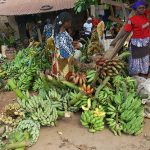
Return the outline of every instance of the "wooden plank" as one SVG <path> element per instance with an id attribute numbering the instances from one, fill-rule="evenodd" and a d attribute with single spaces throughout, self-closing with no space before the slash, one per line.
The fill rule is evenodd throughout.
<path id="1" fill-rule="evenodd" d="M 131 8 L 127 5 L 129 4 L 121 3 L 110 0 L 101 0 L 101 3 L 109 4 L 115 6 L 122 7 L 122 4 L 123 4 L 125 8 L 129 9 Z"/>
<path id="2" fill-rule="evenodd" d="M 116 45 L 114 46 L 116 47 L 110 47 L 106 52 L 104 56 L 104 58 L 108 59 L 112 59 L 116 56 L 119 51 L 123 46 L 125 42 L 129 35 L 128 32 L 126 35 L 119 40 L 118 41 Z"/>
<path id="3" fill-rule="evenodd" d="M 115 17 L 114 10 L 113 11 L 113 6 L 111 4 L 110 9 L 112 18 L 113 17 Z"/>
<path id="4" fill-rule="evenodd" d="M 128 19 L 128 15 L 125 7 L 122 3 L 122 8 L 125 19 L 126 22 Z"/>
<path id="5" fill-rule="evenodd" d="M 130 34 L 129 33 L 125 33 L 127 34 L 119 40 L 118 41 L 116 45 L 114 46 L 116 47 L 110 47 L 106 52 L 104 55 L 105 58 L 109 59 L 113 59 L 117 54 L 124 44 L 125 42 L 128 38 Z M 123 26 L 122 28 L 119 32 L 117 36 L 118 37 L 123 31 Z M 129 16 L 130 17 L 134 15 L 135 13 L 136 12 L 132 11 Z"/>
<path id="6" fill-rule="evenodd" d="M 112 16 L 108 16 L 110 17 L 108 19 L 119 24 L 123 25 L 125 23 L 119 19 Z"/>

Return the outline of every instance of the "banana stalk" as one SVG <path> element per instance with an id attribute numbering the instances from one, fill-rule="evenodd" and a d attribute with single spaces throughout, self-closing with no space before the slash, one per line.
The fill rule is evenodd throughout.
<path id="1" fill-rule="evenodd" d="M 57 115 L 60 117 L 64 117 L 65 116 L 65 112 L 63 111 L 58 111 L 57 109 Z"/>
<path id="2" fill-rule="evenodd" d="M 61 81 L 63 84 L 69 88 L 70 88 L 79 92 L 80 91 L 79 87 L 72 83 L 67 81 Z"/>
<path id="3" fill-rule="evenodd" d="M 97 89 L 95 95 L 95 99 L 97 99 L 100 91 L 104 88 L 109 81 L 110 79 L 109 75 Z"/>
<path id="4" fill-rule="evenodd" d="M 20 99 L 27 99 L 27 97 L 21 92 L 22 91 L 18 89 L 13 80 L 14 79 L 9 79 L 8 82 L 8 84 L 11 88 L 16 94 Z"/>
<path id="5" fill-rule="evenodd" d="M 9 150 L 16 149 L 20 150 L 24 150 L 26 146 L 27 147 L 30 146 L 30 142 L 29 141 L 27 142 L 15 143 L 6 145 L 4 149 L 1 150 L 7 150 L 5 149 Z M 21 148 L 23 149 L 20 149 Z"/>

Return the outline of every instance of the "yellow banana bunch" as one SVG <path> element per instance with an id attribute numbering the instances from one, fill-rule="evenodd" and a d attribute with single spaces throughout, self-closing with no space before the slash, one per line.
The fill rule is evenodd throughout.
<path id="1" fill-rule="evenodd" d="M 94 111 L 94 116 L 97 117 L 101 117 L 105 116 L 105 112 L 102 111 L 98 108 L 97 107 Z"/>
<path id="2" fill-rule="evenodd" d="M 104 122 L 105 112 L 101 112 L 103 111 L 99 112 L 101 113 L 90 110 L 89 110 L 82 112 L 82 114 L 80 120 L 81 124 L 85 127 L 88 128 L 89 132 L 94 133 L 98 131 L 100 131 L 104 129 Z M 98 116 L 95 116 L 95 113 L 98 113 Z"/>
<path id="3" fill-rule="evenodd" d="M 87 101 L 87 107 L 83 105 L 82 108 L 85 112 L 86 111 L 90 109 L 91 107 L 91 100 L 93 99 L 89 98 Z"/>

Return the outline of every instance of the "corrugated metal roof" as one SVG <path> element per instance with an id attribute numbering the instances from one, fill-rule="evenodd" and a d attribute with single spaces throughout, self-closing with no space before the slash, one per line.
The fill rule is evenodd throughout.
<path id="1" fill-rule="evenodd" d="M 75 0 L 0 0 L 4 2 L 0 3 L 0 15 L 10 16 L 13 15 L 22 15 L 42 13 L 47 12 L 60 10 L 73 8 Z M 52 7 L 50 8 L 52 9 L 48 9 L 47 5 L 48 6 Z M 41 9 L 44 5 L 45 7 L 42 9 Z"/>

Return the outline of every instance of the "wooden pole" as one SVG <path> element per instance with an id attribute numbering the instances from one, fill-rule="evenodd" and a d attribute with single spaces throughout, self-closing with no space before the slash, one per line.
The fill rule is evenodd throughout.
<path id="1" fill-rule="evenodd" d="M 113 59 L 117 54 L 124 44 L 125 42 L 128 38 L 130 34 L 131 33 L 127 33 L 123 36 L 125 37 L 123 37 L 119 40 L 118 41 L 116 45 L 114 46 L 116 47 L 110 47 L 106 52 L 104 55 L 105 58 L 109 59 Z M 122 34 L 123 30 L 123 26 L 116 37 L 116 38 L 121 35 L 119 34 Z M 134 11 L 132 11 L 129 16 L 130 17 L 134 15 Z"/>
<path id="2" fill-rule="evenodd" d="M 122 7 L 122 3 L 120 2 L 118 2 L 110 0 L 101 0 L 101 4 L 102 3 L 108 4 L 112 6 Z M 130 9 L 130 6 L 129 8 L 128 4 L 123 3 L 124 7 L 128 9 Z"/>
<path id="3" fill-rule="evenodd" d="M 42 43 L 42 37 L 40 29 L 41 28 L 37 28 L 38 38 L 40 43 Z"/>
<path id="4" fill-rule="evenodd" d="M 126 22 L 128 19 L 128 17 L 126 9 L 123 3 L 122 4 L 122 8 L 125 19 Z"/>
<path id="5" fill-rule="evenodd" d="M 112 5 L 110 6 L 111 16 L 114 17 L 115 17 L 114 11 Z"/>

